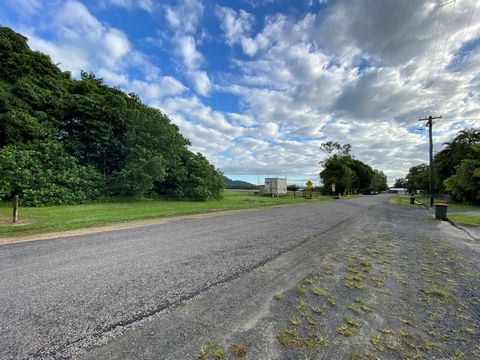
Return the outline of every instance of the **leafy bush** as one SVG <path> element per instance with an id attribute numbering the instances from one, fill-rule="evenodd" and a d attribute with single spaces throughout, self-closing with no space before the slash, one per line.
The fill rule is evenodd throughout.
<path id="1" fill-rule="evenodd" d="M 102 179 L 99 173 L 93 167 L 79 165 L 75 158 L 66 154 L 61 143 L 51 141 L 29 145 L 25 147 L 10 145 L 0 149 L 0 171 L 2 175 L 0 181 L 0 198 L 9 198 L 16 194 L 20 195 L 23 204 L 35 206 L 58 204 L 74 204 L 98 197 L 102 192 Z"/>

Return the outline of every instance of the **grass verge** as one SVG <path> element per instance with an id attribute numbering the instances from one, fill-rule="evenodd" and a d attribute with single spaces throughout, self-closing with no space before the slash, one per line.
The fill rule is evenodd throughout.
<path id="1" fill-rule="evenodd" d="M 462 203 L 457 203 L 449 202 L 449 209 L 452 210 L 475 211 L 480 211 L 480 206 Z M 410 196 L 393 196 L 388 198 L 388 202 L 395 205 L 410 205 Z M 429 199 L 426 195 L 419 196 L 415 196 L 415 200 L 424 204 L 428 206 Z M 440 202 L 445 203 L 446 201 L 439 199 L 434 199 L 435 204 Z"/>
<path id="2" fill-rule="evenodd" d="M 0 238 L 29 236 L 42 233 L 72 230 L 132 221 L 171 217 L 232 210 L 249 209 L 284 205 L 303 204 L 329 200 L 329 196 L 320 196 L 309 199 L 286 197 L 273 198 L 250 195 L 249 192 L 242 191 L 224 190 L 224 199 L 202 202 L 180 201 L 174 201 L 162 199 L 142 200 L 119 199 L 105 202 L 101 202 L 78 205 L 53 206 L 41 207 L 19 207 L 19 222 L 15 225 L 11 225 L 11 205 L 7 203 L 0 203 Z"/>
<path id="3" fill-rule="evenodd" d="M 448 217 L 449 218 L 459 223 L 463 224 L 476 225 L 480 225 L 480 216 L 465 215 L 459 214 L 449 214 Z"/>

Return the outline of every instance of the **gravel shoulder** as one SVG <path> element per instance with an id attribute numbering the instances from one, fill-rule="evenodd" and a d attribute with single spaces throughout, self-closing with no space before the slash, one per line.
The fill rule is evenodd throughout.
<path id="1" fill-rule="evenodd" d="M 255 359 L 473 359 L 480 357 L 479 335 L 480 329 L 480 243 L 446 222 L 437 221 L 425 210 L 380 204 L 375 207 L 369 207 L 341 224 L 313 237 L 281 255 L 230 281 L 223 283 L 179 305 L 144 319 L 122 335 L 112 339 L 104 339 L 104 345 L 71 355 L 79 358 L 96 359 L 234 359 L 240 357 Z"/>

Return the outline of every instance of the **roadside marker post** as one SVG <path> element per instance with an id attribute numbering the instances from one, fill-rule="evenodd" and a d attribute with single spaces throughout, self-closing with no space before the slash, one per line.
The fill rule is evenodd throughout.
<path id="1" fill-rule="evenodd" d="M 16 223 L 18 219 L 18 211 L 19 197 L 18 195 L 14 195 L 13 198 L 13 223 Z"/>

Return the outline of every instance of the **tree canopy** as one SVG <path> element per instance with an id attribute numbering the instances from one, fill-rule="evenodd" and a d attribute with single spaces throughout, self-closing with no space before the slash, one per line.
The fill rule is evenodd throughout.
<path id="1" fill-rule="evenodd" d="M 196 200 L 204 200 L 221 197 L 224 182 L 221 173 L 212 166 L 203 155 L 192 153 L 188 148 L 190 143 L 168 117 L 157 109 L 142 104 L 138 96 L 108 86 L 93 74 L 82 72 L 79 79 L 74 79 L 69 72 L 62 72 L 47 55 L 29 49 L 26 38 L 3 26 L 0 30 L 0 168 L 1 174 L 0 197 L 4 199 L 18 193 L 25 203 L 34 205 L 76 203 L 103 196 L 120 195 L 143 197 L 157 193 L 175 197 Z"/>
<path id="2" fill-rule="evenodd" d="M 342 144 L 335 142 L 328 142 L 321 145 L 320 149 L 329 155 L 325 160 L 321 162 L 323 170 L 319 173 L 324 185 L 323 190 L 324 194 L 331 194 L 331 185 L 335 182 L 335 192 L 342 194 L 346 192 L 355 193 L 369 191 L 382 191 L 387 189 L 387 179 L 383 172 L 374 169 L 370 166 L 351 156 L 351 144 Z"/>
<path id="3" fill-rule="evenodd" d="M 444 144 L 445 148 L 435 155 L 433 161 L 434 185 L 435 192 L 443 192 L 450 193 L 455 199 L 475 203 L 480 202 L 480 172 L 479 168 L 480 164 L 480 130 L 471 128 L 462 130 L 450 141 Z M 408 190 L 428 190 L 429 174 L 429 166 L 425 164 L 420 164 L 410 168 L 407 177 L 406 175 Z"/>

